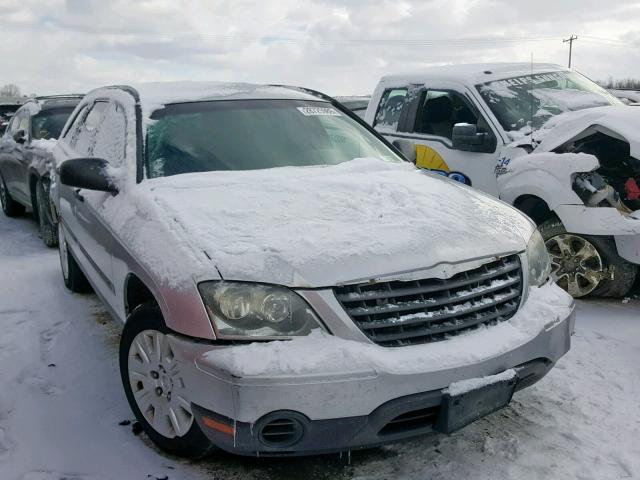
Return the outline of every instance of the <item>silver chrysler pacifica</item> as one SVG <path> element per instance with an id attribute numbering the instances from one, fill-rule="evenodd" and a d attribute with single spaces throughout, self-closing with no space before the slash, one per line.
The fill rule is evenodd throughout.
<path id="1" fill-rule="evenodd" d="M 64 282 L 72 292 L 94 291 L 124 327 L 120 347 L 120 371 L 128 403 L 146 433 L 162 450 L 183 456 L 200 457 L 217 448 L 243 455 L 304 455 L 360 449 L 431 432 L 450 433 L 507 405 L 515 392 L 536 382 L 568 351 L 574 320 L 574 301 L 549 278 L 549 261 L 542 238 L 528 219 L 508 205 L 405 161 L 393 146 L 336 101 L 317 92 L 293 87 L 187 82 L 99 88 L 83 98 L 65 126 L 53 153 L 59 168 L 52 186 L 53 208 L 59 220 L 59 249 Z"/>

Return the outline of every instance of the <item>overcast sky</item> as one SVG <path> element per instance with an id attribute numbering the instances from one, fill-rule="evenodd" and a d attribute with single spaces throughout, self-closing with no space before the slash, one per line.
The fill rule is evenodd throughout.
<path id="1" fill-rule="evenodd" d="M 186 79 L 281 83 L 305 85 L 332 94 L 368 94 L 382 74 L 415 70 L 430 65 L 492 61 L 529 61 L 532 52 L 536 61 L 566 64 L 568 49 L 561 39 L 575 33 L 579 38 L 574 44 L 574 67 L 594 79 L 640 77 L 640 1 L 564 0 L 335 0 L 147 0 L 0 0 L 0 84 L 17 83 L 24 93 L 47 94 L 84 91 L 97 86 L 130 82 Z"/>

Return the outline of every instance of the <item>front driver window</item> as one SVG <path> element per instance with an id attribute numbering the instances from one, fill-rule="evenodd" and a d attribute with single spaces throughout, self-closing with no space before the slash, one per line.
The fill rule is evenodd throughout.
<path id="1" fill-rule="evenodd" d="M 478 118 L 459 94 L 447 91 L 428 90 L 423 95 L 419 109 L 416 118 L 414 132 L 442 137 L 452 140 L 453 125 L 460 123 L 465 123 L 478 125 Z"/>

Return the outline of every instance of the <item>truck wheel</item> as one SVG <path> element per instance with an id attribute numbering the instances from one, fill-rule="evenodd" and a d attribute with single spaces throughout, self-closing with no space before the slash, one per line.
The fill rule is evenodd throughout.
<path id="1" fill-rule="evenodd" d="M 60 260 L 62 273 L 65 286 L 71 291 L 75 293 L 88 293 L 92 291 L 92 287 L 81 270 L 68 247 L 63 229 L 59 227 L 58 232 L 58 243 Z"/>
<path id="2" fill-rule="evenodd" d="M 49 206 L 49 196 L 45 191 L 43 180 L 38 180 L 36 187 L 36 198 L 38 214 L 38 220 L 42 238 L 46 246 L 51 247 L 56 247 L 58 244 L 58 239 L 57 224 L 53 222 L 51 212 Z"/>
<path id="3" fill-rule="evenodd" d="M 15 201 L 11 196 L 7 188 L 2 175 L 0 175 L 0 203 L 2 207 L 4 214 L 8 217 L 14 217 L 22 215 L 25 211 L 25 207 L 21 204 Z"/>
<path id="4" fill-rule="evenodd" d="M 216 449 L 203 433 L 195 420 L 187 397 L 179 363 L 175 360 L 168 338 L 170 331 L 165 324 L 160 311 L 155 303 L 147 303 L 135 308 L 128 318 L 121 337 L 119 354 L 121 378 L 128 402 L 135 416 L 150 439 L 163 450 L 171 454 L 191 458 L 203 458 Z"/>
<path id="5" fill-rule="evenodd" d="M 638 267 L 620 257 L 617 253 L 614 240 L 607 237 L 568 233 L 558 218 L 554 218 L 546 221 L 538 227 L 545 242 L 551 259 L 552 275 L 558 284 L 575 298 L 583 297 L 587 295 L 617 297 L 626 295 L 633 286 L 638 271 Z"/>

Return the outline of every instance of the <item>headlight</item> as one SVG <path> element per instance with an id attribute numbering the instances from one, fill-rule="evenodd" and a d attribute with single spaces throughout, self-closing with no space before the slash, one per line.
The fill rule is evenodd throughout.
<path id="1" fill-rule="evenodd" d="M 529 284 L 535 286 L 543 285 L 547 280 L 550 274 L 550 259 L 543 239 L 540 233 L 536 230 L 531 237 L 527 245 L 526 250 L 529 268 Z"/>
<path id="2" fill-rule="evenodd" d="M 209 316 L 215 327 L 217 334 L 222 338 L 270 337 L 307 336 L 312 330 L 322 328 L 319 321 L 307 303 L 296 293 L 284 287 L 259 284 L 236 282 L 215 281 L 201 283 L 198 287 Z"/>

